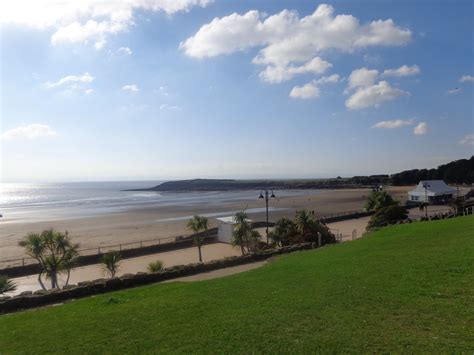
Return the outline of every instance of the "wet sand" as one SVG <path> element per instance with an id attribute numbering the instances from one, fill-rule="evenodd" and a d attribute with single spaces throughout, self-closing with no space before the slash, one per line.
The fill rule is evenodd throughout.
<path id="1" fill-rule="evenodd" d="M 260 208 L 265 207 L 265 202 L 257 197 L 253 200 L 234 201 L 219 205 L 213 204 L 205 204 L 198 206 L 154 206 L 122 212 L 100 215 L 93 217 L 55 220 L 44 222 L 18 222 L 5 220 L 0 223 L 0 259 L 19 258 L 23 257 L 23 250 L 18 246 L 18 242 L 29 232 L 39 232 L 50 227 L 60 231 L 67 230 L 74 241 L 80 243 L 81 248 L 94 248 L 107 245 L 171 237 L 182 235 L 189 235 L 186 225 L 187 219 L 196 214 L 204 215 L 209 214 L 232 212 L 247 208 Z M 297 210 L 304 209 L 314 210 L 317 215 L 322 216 L 348 211 L 361 210 L 370 191 L 369 189 L 343 189 L 337 190 L 309 191 L 306 196 L 287 197 L 279 198 L 276 190 L 277 198 L 270 200 L 270 206 L 279 210 L 270 212 L 270 221 L 274 221 L 283 216 L 292 218 Z M 414 187 L 391 187 L 387 189 L 397 199 L 405 200 L 407 191 Z M 258 213 L 249 214 L 249 218 L 255 221 L 265 221 L 265 212 Z M 215 218 L 209 216 L 209 223 L 211 228 L 217 225 Z"/>

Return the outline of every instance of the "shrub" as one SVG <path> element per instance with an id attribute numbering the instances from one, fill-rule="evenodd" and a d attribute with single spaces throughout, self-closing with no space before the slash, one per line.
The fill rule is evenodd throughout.
<path id="1" fill-rule="evenodd" d="M 368 224 L 367 228 L 368 230 L 389 225 L 395 224 L 401 221 L 404 221 L 408 216 L 408 212 L 406 208 L 402 206 L 396 205 L 390 205 L 392 206 L 385 207 L 378 210 L 371 218 Z"/>
<path id="2" fill-rule="evenodd" d="M 148 265 L 147 270 L 152 273 L 157 272 L 161 270 L 162 270 L 164 265 L 162 261 L 158 260 L 154 262 L 152 262 Z"/>
<path id="3" fill-rule="evenodd" d="M 121 260 L 121 254 L 117 251 L 111 251 L 106 253 L 105 253 L 102 258 L 102 263 L 106 274 L 108 274 L 113 278 L 117 272 L 119 268 L 119 264 Z"/>
<path id="4" fill-rule="evenodd" d="M 365 209 L 368 211 L 376 211 L 382 208 L 397 204 L 399 203 L 393 199 L 390 194 L 385 191 L 373 191 L 368 197 L 365 205 Z"/>
<path id="5" fill-rule="evenodd" d="M 0 295 L 2 294 L 16 290 L 16 285 L 13 281 L 9 280 L 7 276 L 5 275 L 0 275 Z"/>

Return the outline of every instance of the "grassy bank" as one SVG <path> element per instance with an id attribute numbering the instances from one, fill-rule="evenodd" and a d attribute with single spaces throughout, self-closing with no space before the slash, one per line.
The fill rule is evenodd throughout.
<path id="1" fill-rule="evenodd" d="M 64 305 L 20 313 L 0 316 L 0 353 L 25 352 L 126 352 L 130 353 L 163 351 L 202 352 L 250 352 L 369 351 L 446 352 L 474 350 L 474 217 L 396 226 L 384 229 L 357 241 L 282 257 L 270 264 L 255 270 L 226 278 L 186 284 L 174 283 L 155 285 L 88 298 Z"/>

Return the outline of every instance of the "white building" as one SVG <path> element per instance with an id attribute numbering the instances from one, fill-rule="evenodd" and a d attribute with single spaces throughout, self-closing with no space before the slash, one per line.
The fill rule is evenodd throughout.
<path id="1" fill-rule="evenodd" d="M 415 189 L 408 192 L 409 200 L 410 202 L 421 203 L 427 202 L 433 204 L 443 203 L 454 197 L 456 192 L 456 189 L 449 187 L 444 181 L 440 180 L 421 180 Z"/>
<path id="2" fill-rule="evenodd" d="M 232 240 L 232 236 L 234 228 L 235 224 L 236 225 L 235 221 L 234 216 L 228 216 L 224 217 L 216 218 L 218 222 L 218 240 L 219 242 L 228 243 L 230 244 Z M 248 219 L 247 220 L 250 224 L 251 220 Z"/>

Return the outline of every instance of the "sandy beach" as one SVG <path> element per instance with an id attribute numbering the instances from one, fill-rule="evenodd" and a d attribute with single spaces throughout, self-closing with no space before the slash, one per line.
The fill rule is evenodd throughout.
<path id="1" fill-rule="evenodd" d="M 23 250 L 18 246 L 18 242 L 29 232 L 39 232 L 50 227 L 60 231 L 67 230 L 74 241 L 80 243 L 81 248 L 95 248 L 101 246 L 145 240 L 173 237 L 181 235 L 189 235 L 186 225 L 187 220 L 194 214 L 207 215 L 230 213 L 243 209 L 260 208 L 265 207 L 264 201 L 256 197 L 251 200 L 233 201 L 223 204 L 207 204 L 187 206 L 153 206 L 121 212 L 100 215 L 92 217 L 64 219 L 46 221 L 20 222 L 4 220 L 0 223 L 0 259 L 23 257 Z M 277 198 L 270 200 L 270 206 L 279 210 L 270 211 L 269 221 L 274 221 L 283 216 L 292 218 L 297 210 L 304 209 L 314 210 L 317 215 L 322 216 L 348 211 L 361 210 L 370 191 L 369 189 L 344 189 L 338 190 L 309 191 L 305 196 L 279 197 L 276 190 Z M 386 189 L 397 199 L 405 201 L 406 192 L 413 187 L 390 187 Z M 265 212 L 249 213 L 249 218 L 255 221 L 265 221 Z M 209 217 L 210 227 L 215 227 L 217 223 L 214 217 Z"/>

